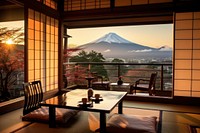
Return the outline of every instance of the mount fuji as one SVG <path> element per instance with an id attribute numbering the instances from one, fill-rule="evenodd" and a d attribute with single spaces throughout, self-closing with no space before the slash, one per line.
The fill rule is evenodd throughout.
<path id="1" fill-rule="evenodd" d="M 121 37 L 115 33 L 108 33 L 102 37 L 86 44 L 80 46 L 78 47 L 82 49 L 87 52 L 88 52 L 92 50 L 102 53 L 106 58 L 129 58 L 127 59 L 133 58 L 137 59 L 152 58 L 157 58 L 170 57 L 172 56 L 172 52 L 170 48 L 166 46 L 163 46 L 159 48 L 154 48 L 147 46 L 142 45 L 132 42 Z"/>
<path id="2" fill-rule="evenodd" d="M 133 43 L 121 37 L 115 33 L 109 33 L 100 38 L 92 42 L 89 43 L 98 43 L 102 42 L 113 43 Z"/>

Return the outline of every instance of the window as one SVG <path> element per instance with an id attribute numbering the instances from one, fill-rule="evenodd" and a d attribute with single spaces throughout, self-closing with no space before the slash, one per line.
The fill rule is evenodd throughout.
<path id="1" fill-rule="evenodd" d="M 169 91 L 168 97 L 172 95 L 172 81 L 173 69 L 172 65 L 173 37 L 173 24 L 157 24 L 153 25 L 126 26 L 101 27 L 93 28 L 68 29 L 67 34 L 73 37 L 68 39 L 68 48 L 81 48 L 77 53 L 77 51 L 72 54 L 74 57 L 69 58 L 69 61 L 74 62 L 79 62 L 81 68 L 85 65 L 80 62 L 96 62 L 105 63 L 102 65 L 90 65 L 77 72 L 87 74 L 88 70 L 99 74 L 111 82 L 115 82 L 118 80 L 118 76 L 122 75 L 124 81 L 133 84 L 138 78 L 144 78 L 148 79 L 153 71 L 157 71 L 158 73 L 157 85 L 156 89 L 162 91 Z M 122 65 L 111 65 L 108 63 L 118 63 L 122 62 L 126 64 Z M 102 55 L 104 59 L 97 55 L 99 53 Z M 93 55 L 93 57 L 89 58 L 88 55 Z M 71 68 L 72 72 L 75 69 Z M 82 52 L 83 49 L 86 53 Z M 69 80 L 73 80 L 70 77 Z M 85 73 L 83 71 L 85 68 Z M 70 72 L 68 76 L 70 76 Z"/>

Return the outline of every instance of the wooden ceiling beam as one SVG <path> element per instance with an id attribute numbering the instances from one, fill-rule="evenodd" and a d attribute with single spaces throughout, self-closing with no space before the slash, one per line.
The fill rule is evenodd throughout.
<path id="1" fill-rule="evenodd" d="M 97 9 L 85 10 L 77 11 L 65 12 L 64 15 L 64 20 L 68 21 L 75 20 L 81 20 L 98 19 L 96 18 L 102 19 L 119 17 L 136 16 L 144 15 L 149 14 L 160 14 L 168 12 L 169 13 L 173 13 L 173 5 L 168 3 L 169 4 L 157 4 L 145 5 L 141 5 L 125 7 L 120 7 L 112 9 L 106 8 L 108 9 Z"/>
<path id="2" fill-rule="evenodd" d="M 66 13 L 64 15 L 64 21 L 65 25 L 69 28 L 74 28 L 102 26 L 128 25 L 145 24 L 151 24 L 172 23 L 173 21 L 173 5 L 168 3 L 169 4 L 163 4 L 143 5 L 130 7 L 126 7 L 126 8 L 122 7 L 116 8 L 111 10 L 111 9 L 88 10 L 86 11 L 77 11 Z"/>
<path id="3" fill-rule="evenodd" d="M 91 20 L 78 21 L 74 22 L 75 21 L 68 22 L 63 23 L 70 29 L 71 28 L 81 28 L 98 27 L 116 26 L 135 25 L 140 25 L 157 24 L 168 24 L 173 22 L 173 16 L 171 15 L 167 15 L 169 16 L 154 16 L 138 17 L 122 18 L 104 19 L 95 20 L 91 21 Z"/>

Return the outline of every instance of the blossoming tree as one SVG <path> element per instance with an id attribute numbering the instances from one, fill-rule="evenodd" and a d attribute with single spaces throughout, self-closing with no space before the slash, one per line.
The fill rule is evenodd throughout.
<path id="1" fill-rule="evenodd" d="M 11 30 L 7 28 L 0 28 L 0 69 L 0 100 L 2 101 L 10 99 L 10 94 L 9 89 L 17 82 L 17 78 L 16 78 L 19 73 L 23 71 L 24 61 L 24 54 L 23 50 L 19 50 L 15 45 L 10 45 L 6 44 L 6 41 L 10 39 L 12 39 L 12 41 L 14 44 L 18 44 L 23 37 L 22 38 L 23 34 L 24 33 L 18 32 L 21 31 L 21 28 L 15 29 L 11 29 Z"/>

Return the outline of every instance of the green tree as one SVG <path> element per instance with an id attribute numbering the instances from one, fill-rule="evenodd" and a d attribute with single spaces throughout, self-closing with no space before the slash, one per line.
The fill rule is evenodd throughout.
<path id="1" fill-rule="evenodd" d="M 115 58 L 110 62 L 117 63 L 124 63 L 124 61 L 120 59 L 116 58 Z"/>
<path id="2" fill-rule="evenodd" d="M 82 50 L 82 51 L 77 54 L 77 55 L 70 58 L 70 62 L 104 62 L 105 60 L 105 59 L 101 53 L 96 53 L 98 52 L 94 51 L 93 50 L 88 53 L 87 52 Z"/>
<path id="3" fill-rule="evenodd" d="M 101 53 L 97 53 L 97 52 L 92 50 L 92 51 L 88 53 L 87 57 L 88 57 L 89 62 L 104 62 L 105 60 L 105 59 Z"/>
<path id="4" fill-rule="evenodd" d="M 78 53 L 79 54 L 70 58 L 70 62 L 88 62 L 89 61 L 87 53 L 88 52 L 82 51 Z"/>
<path id="5" fill-rule="evenodd" d="M 120 68 L 119 69 L 117 65 L 114 65 L 113 68 L 117 70 L 120 69 L 120 75 L 117 76 L 123 75 L 127 72 L 126 68 L 127 67 L 123 65 L 119 65 Z M 119 63 L 123 64 L 125 62 L 123 60 L 116 58 L 115 58 L 110 62 L 114 63 L 118 63 L 121 64 Z"/>
<path id="6" fill-rule="evenodd" d="M 82 51 L 77 54 L 76 56 L 72 57 L 71 56 L 70 62 L 104 62 L 105 60 L 105 59 L 101 53 L 96 53 L 98 52 L 91 50 L 93 51 L 87 52 L 82 50 Z M 104 78 L 108 78 L 107 73 L 107 72 L 104 67 L 103 65 L 91 65 L 91 67 L 90 71 L 93 72 L 98 73 L 96 74 L 104 77 Z M 85 67 L 87 67 L 86 65 Z"/>

